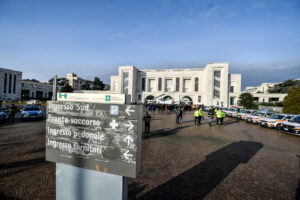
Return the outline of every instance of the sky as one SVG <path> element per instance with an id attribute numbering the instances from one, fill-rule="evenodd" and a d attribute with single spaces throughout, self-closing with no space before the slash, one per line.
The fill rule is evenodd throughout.
<path id="1" fill-rule="evenodd" d="M 242 73 L 242 87 L 258 85 L 263 82 L 278 82 L 289 79 L 300 78 L 300 0 L 169 0 L 81 0 L 0 0 L 0 67 L 23 71 L 23 78 L 33 78 L 43 81 L 48 81 L 55 73 L 60 77 L 65 77 L 67 73 L 73 72 L 86 79 L 92 79 L 96 76 L 108 84 L 112 75 L 117 75 L 119 65 L 133 65 L 140 69 L 203 67 L 210 62 L 228 62 L 230 73 Z"/>

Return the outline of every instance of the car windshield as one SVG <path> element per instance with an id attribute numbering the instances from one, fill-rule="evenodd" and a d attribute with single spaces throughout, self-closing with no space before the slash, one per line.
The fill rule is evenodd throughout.
<path id="1" fill-rule="evenodd" d="M 296 116 L 287 116 L 286 119 L 288 119 L 288 120 Z"/>
<path id="2" fill-rule="evenodd" d="M 300 123 L 300 115 L 299 115 L 297 116 L 296 116 L 290 119 L 289 121 L 292 122 Z"/>
<path id="3" fill-rule="evenodd" d="M 269 117 L 273 115 L 272 113 L 269 113 L 264 116 Z"/>
<path id="4" fill-rule="evenodd" d="M 38 106 L 26 106 L 24 109 L 24 111 L 39 111 L 40 109 L 40 107 Z"/>
<path id="5" fill-rule="evenodd" d="M 284 117 L 284 115 L 274 115 L 269 118 L 276 119 L 283 119 Z"/>

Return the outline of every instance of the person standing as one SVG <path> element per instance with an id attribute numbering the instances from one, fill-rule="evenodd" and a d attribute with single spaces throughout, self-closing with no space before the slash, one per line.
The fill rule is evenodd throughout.
<path id="1" fill-rule="evenodd" d="M 179 107 L 180 114 L 179 119 L 180 124 L 182 122 L 183 114 L 183 108 Z"/>
<path id="2" fill-rule="evenodd" d="M 218 108 L 217 108 L 216 112 L 216 116 L 217 120 L 216 118 L 217 122 L 217 125 L 219 125 L 219 120 L 221 124 L 223 123 L 221 123 L 222 115 L 222 111 Z"/>
<path id="3" fill-rule="evenodd" d="M 199 114 L 199 110 L 196 109 L 194 112 L 195 122 L 195 126 L 198 122 Z"/>
<path id="4" fill-rule="evenodd" d="M 203 114 L 201 106 L 198 111 L 198 125 L 202 124 L 201 123 L 201 121 Z"/>
<path id="5" fill-rule="evenodd" d="M 213 117 L 215 113 L 213 108 L 211 108 L 208 112 L 209 125 L 211 128 Z"/>
<path id="6" fill-rule="evenodd" d="M 226 115 L 224 111 L 222 109 L 221 112 L 221 125 L 223 125 L 223 122 Z"/>
<path id="7" fill-rule="evenodd" d="M 180 109 L 178 108 L 177 107 L 175 112 L 176 114 L 176 124 L 179 124 L 180 120 Z"/>
<path id="8" fill-rule="evenodd" d="M 9 122 L 13 123 L 14 122 L 14 118 L 17 111 L 17 107 L 13 104 L 11 104 L 11 106 L 9 110 Z"/>
<path id="9" fill-rule="evenodd" d="M 146 112 L 143 119 L 145 122 L 145 132 L 149 137 L 150 135 L 150 125 L 151 117 L 147 111 Z"/>

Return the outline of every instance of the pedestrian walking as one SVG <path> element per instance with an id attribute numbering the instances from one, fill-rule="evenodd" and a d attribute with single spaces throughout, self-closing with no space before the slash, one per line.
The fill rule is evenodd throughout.
<path id="1" fill-rule="evenodd" d="M 13 104 L 11 104 L 11 107 L 9 109 L 9 122 L 13 123 L 14 122 L 14 118 L 17 111 L 17 107 Z"/>
<path id="2" fill-rule="evenodd" d="M 215 113 L 213 108 L 210 108 L 210 110 L 208 112 L 209 125 L 211 128 L 213 117 Z"/>
<path id="3" fill-rule="evenodd" d="M 147 111 L 146 112 L 143 118 L 143 119 L 145 122 L 145 132 L 149 137 L 150 135 L 150 125 L 151 117 Z"/>

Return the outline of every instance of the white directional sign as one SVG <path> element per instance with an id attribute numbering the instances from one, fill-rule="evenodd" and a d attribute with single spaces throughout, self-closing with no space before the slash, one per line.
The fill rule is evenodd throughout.
<path id="1" fill-rule="evenodd" d="M 102 171 L 123 176 L 132 177 L 136 177 L 140 168 L 141 146 L 141 134 L 142 106 L 138 105 L 119 105 L 90 103 L 76 102 L 48 101 L 47 110 L 46 139 L 46 160 L 56 162 L 73 165 L 79 167 Z"/>

